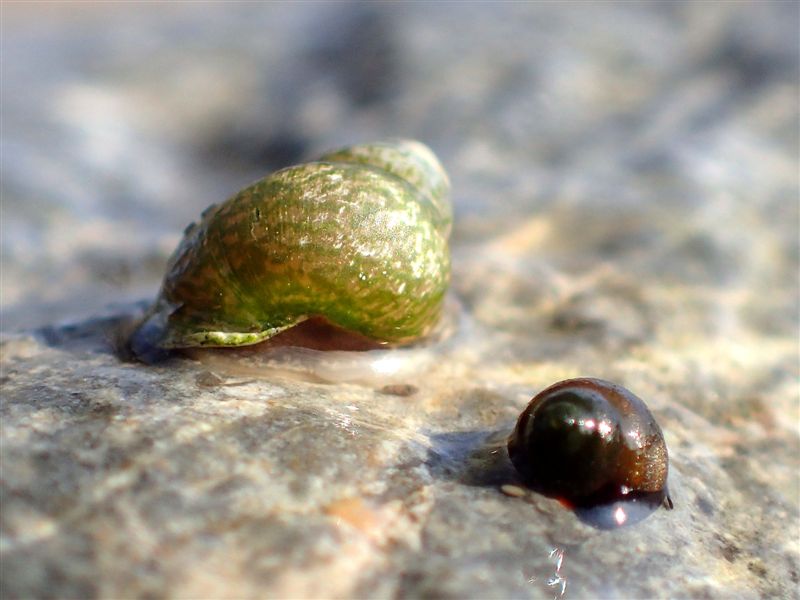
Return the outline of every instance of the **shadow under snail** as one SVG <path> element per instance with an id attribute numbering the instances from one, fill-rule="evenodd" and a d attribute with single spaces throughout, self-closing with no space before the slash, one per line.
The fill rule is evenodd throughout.
<path id="1" fill-rule="evenodd" d="M 645 518 L 662 504 L 671 510 L 672 504 L 667 488 L 668 454 L 662 431 L 643 401 L 624 387 L 599 379 L 579 378 L 557 382 L 536 395 L 521 414 L 508 441 L 509 457 L 525 484 L 535 491 L 557 499 L 574 510 L 580 519 L 601 528 L 612 528 L 635 523 Z"/>
<path id="2" fill-rule="evenodd" d="M 173 349 L 200 347 L 240 347 L 259 343 L 306 322 L 305 333 L 294 337 L 325 338 L 311 347 L 361 349 L 407 345 L 430 336 L 440 322 L 450 274 L 449 239 L 452 217 L 448 177 L 431 149 L 416 141 L 402 140 L 356 145 L 328 153 L 315 161 L 284 168 L 248 186 L 223 203 L 207 208 L 200 221 L 187 227 L 182 240 L 170 260 L 157 300 L 130 338 L 132 352 L 146 362 Z"/>

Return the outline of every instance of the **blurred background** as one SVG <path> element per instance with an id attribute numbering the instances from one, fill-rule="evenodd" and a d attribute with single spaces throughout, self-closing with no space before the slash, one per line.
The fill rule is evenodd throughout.
<path id="1" fill-rule="evenodd" d="M 649 276 L 654 266 L 675 278 L 757 287 L 778 296 L 760 318 L 777 309 L 784 318 L 796 307 L 798 108 L 798 10 L 793 2 L 533 3 L 219 3 L 149 4 L 84 2 L 78 3 L 4 3 L 2 29 L 2 329 L 11 330 L 90 315 L 111 304 L 154 296 L 168 256 L 183 230 L 203 209 L 271 171 L 341 144 L 397 136 L 420 138 L 434 148 L 448 168 L 454 185 L 456 246 L 507 234 L 519 221 L 545 215 L 554 239 L 544 249 L 551 263 L 568 270 L 584 258 L 625 254 L 646 238 L 661 256 L 641 267 Z M 556 251 L 565 238 L 572 238 L 568 254 Z"/>
<path id="2" fill-rule="evenodd" d="M 554 597 L 552 552 L 563 547 L 571 597 L 795 597 L 800 573 L 800 450 L 798 389 L 800 22 L 797 2 L 578 2 L 2 3 L 1 93 L 0 330 L 37 330 L 45 335 L 2 336 L 3 550 L 7 597 L 111 597 L 288 596 L 385 597 Z M 452 289 L 463 308 L 457 340 L 418 381 L 418 394 L 406 399 L 363 387 L 263 380 L 232 383 L 188 360 L 164 369 L 121 363 L 93 324 L 155 297 L 168 258 L 188 222 L 257 178 L 340 145 L 389 137 L 416 137 L 434 148 L 452 177 L 455 212 Z M 457 479 L 486 431 L 508 431 L 532 393 L 555 381 L 582 374 L 617 380 L 645 398 L 663 428 L 670 450 L 670 488 L 676 507 L 618 535 L 589 531 L 552 501 L 508 498 L 493 483 L 478 487 Z M 356 493 L 355 499 L 332 518 L 329 502 Z M 365 532 L 339 526 L 348 514 Z"/>

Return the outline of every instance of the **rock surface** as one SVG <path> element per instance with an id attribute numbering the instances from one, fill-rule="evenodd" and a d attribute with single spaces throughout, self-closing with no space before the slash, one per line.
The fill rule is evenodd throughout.
<path id="1" fill-rule="evenodd" d="M 798 396 L 798 12 L 792 3 L 541 4 L 333 5 L 151 5 L 145 10 L 126 5 L 11 5 L 3 8 L 2 437 L 0 570 L 3 598 L 236 597 L 796 597 L 800 575 L 800 402 Z M 165 262 L 183 228 L 203 209 L 268 171 L 340 144 L 398 135 L 423 139 L 437 151 L 452 176 L 456 208 L 453 291 L 460 305 L 458 337 L 408 381 L 331 385 L 250 373 L 188 357 L 149 367 L 119 359 L 114 345 L 144 299 L 154 297 Z M 621 382 L 647 401 L 664 431 L 671 454 L 670 486 L 676 510 L 658 512 L 637 526 L 608 533 L 590 528 L 553 500 L 519 491 L 502 442 L 530 397 L 553 381 L 582 374 Z"/>

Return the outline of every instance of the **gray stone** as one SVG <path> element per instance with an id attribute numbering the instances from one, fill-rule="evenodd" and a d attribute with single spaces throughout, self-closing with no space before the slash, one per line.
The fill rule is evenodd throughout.
<path id="1" fill-rule="evenodd" d="M 559 597 L 574 597 L 796 597 L 800 575 L 800 431 L 798 427 L 798 13 L 790 3 L 328 5 L 178 5 L 144 10 L 126 5 L 4 6 L 1 413 L 0 568 L 3 598 L 237 597 Z M 184 226 L 204 209 L 265 172 L 342 143 L 400 135 L 423 139 L 437 151 L 452 176 L 456 209 L 452 284 L 459 326 L 453 340 L 420 351 L 420 371 L 398 380 L 324 384 L 197 354 L 150 367 L 123 359 L 118 342 L 147 299 L 154 298 L 165 262 Z M 671 456 L 670 489 L 676 508 L 611 533 L 590 528 L 557 502 L 534 494 L 503 493 L 518 483 L 503 443 L 529 398 L 556 380 L 579 375 L 602 377 L 623 384 L 647 401 L 664 431 Z"/>

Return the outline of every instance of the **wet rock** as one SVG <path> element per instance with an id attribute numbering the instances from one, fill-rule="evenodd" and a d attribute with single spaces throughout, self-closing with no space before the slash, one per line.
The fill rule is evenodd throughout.
<path id="1" fill-rule="evenodd" d="M 249 5 L 137 10 L 121 5 L 42 10 L 19 4 L 4 12 L 4 146 L 2 262 L 0 576 L 2 598 L 91 597 L 583 597 L 769 597 L 795 593 L 800 565 L 796 536 L 799 500 L 797 223 L 796 12 L 781 4 L 470 6 L 456 12 L 445 6 Z M 158 287 L 164 264 L 186 222 L 272 167 L 331 146 L 395 135 L 421 137 L 437 151 L 451 172 L 456 206 L 452 289 L 463 307 L 459 344 L 424 373 L 384 385 L 331 384 L 232 372 L 184 357 L 147 367 L 120 353 L 120 339 Z M 518 414 L 534 394 L 555 381 L 581 374 L 617 381 L 645 400 L 662 426 L 670 453 L 670 491 L 676 506 L 630 528 L 605 533 L 585 525 L 558 503 L 522 489 L 503 447 Z"/>

